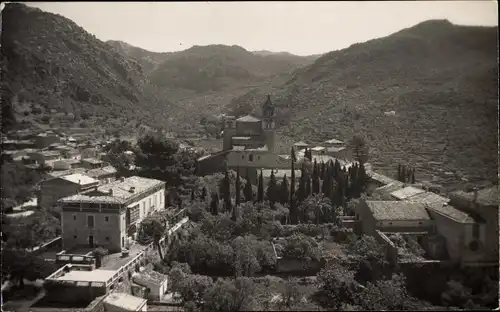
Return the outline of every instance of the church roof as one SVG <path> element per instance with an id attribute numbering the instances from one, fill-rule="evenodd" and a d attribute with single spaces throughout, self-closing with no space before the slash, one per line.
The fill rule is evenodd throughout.
<path id="1" fill-rule="evenodd" d="M 237 119 L 236 121 L 239 122 L 258 122 L 261 120 L 250 115 L 247 115 Z"/>

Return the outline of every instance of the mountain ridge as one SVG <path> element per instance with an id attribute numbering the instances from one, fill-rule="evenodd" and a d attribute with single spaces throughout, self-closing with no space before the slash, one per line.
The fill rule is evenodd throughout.
<path id="1" fill-rule="evenodd" d="M 347 139 L 355 134 L 362 135 L 372 147 L 372 162 L 377 164 L 375 168 L 394 176 L 397 163 L 411 163 L 420 169 L 422 179 L 432 179 L 436 168 L 428 168 L 425 162 L 439 160 L 447 163 L 448 171 L 456 173 L 449 180 L 453 183 L 465 176 L 496 179 L 498 134 L 496 126 L 498 90 L 497 37 L 498 27 L 481 27 L 453 25 L 447 21 L 436 21 L 430 20 L 387 36 L 352 45 L 348 48 L 324 54 L 311 65 L 295 71 L 292 78 L 280 86 L 273 88 L 272 92 L 279 116 L 283 153 L 294 140 L 304 139 L 320 142 L 335 135 Z M 253 89 L 248 93 L 232 100 L 226 111 L 242 114 L 257 112 L 267 91 Z M 389 117 L 383 113 L 395 110 L 397 116 Z"/>

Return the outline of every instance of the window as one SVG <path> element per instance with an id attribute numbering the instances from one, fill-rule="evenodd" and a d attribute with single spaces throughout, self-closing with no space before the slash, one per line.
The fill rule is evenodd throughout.
<path id="1" fill-rule="evenodd" d="M 87 215 L 87 223 L 89 228 L 94 228 L 94 217 L 93 215 L 89 215 L 88 217 Z"/>
<path id="2" fill-rule="evenodd" d="M 160 192 L 160 197 L 159 195 L 160 199 L 160 206 L 162 204 L 163 200 L 163 192 Z"/>
<path id="3" fill-rule="evenodd" d="M 260 160 L 260 156 L 257 156 L 257 159 Z"/>
<path id="4" fill-rule="evenodd" d="M 73 216 L 73 220 L 76 221 L 77 217 L 75 213 Z"/>
<path id="5" fill-rule="evenodd" d="M 105 222 L 109 222 L 109 216 L 105 216 L 104 220 L 105 218 Z"/>
<path id="6" fill-rule="evenodd" d="M 253 154 L 249 154 L 249 161 L 251 161 L 252 163 L 253 159 Z"/>
<path id="7" fill-rule="evenodd" d="M 475 223 L 474 222 L 472 230 L 472 234 L 474 239 L 479 239 L 480 233 L 480 229 L 479 224 Z"/>
<path id="8" fill-rule="evenodd" d="M 245 155 L 242 155 L 242 159 L 246 158 L 245 157 Z"/>
<path id="9" fill-rule="evenodd" d="M 148 210 L 150 210 L 152 206 L 152 198 L 149 198 L 149 205 Z"/>
<path id="10" fill-rule="evenodd" d="M 107 242 L 108 241 L 111 239 L 108 237 L 105 238 Z"/>
<path id="11" fill-rule="evenodd" d="M 75 239 L 77 239 L 77 236 L 75 235 L 72 237 Z"/>

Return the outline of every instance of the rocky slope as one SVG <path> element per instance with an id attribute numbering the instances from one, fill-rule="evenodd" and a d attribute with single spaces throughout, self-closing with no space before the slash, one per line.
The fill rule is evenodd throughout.
<path id="1" fill-rule="evenodd" d="M 447 21 L 439 20 L 425 22 L 386 37 L 352 45 L 346 49 L 325 54 L 313 64 L 296 71 L 293 78 L 283 85 L 274 88 L 273 93 L 279 114 L 284 148 L 295 139 L 307 139 L 320 141 L 332 137 L 350 138 L 355 134 L 362 135 L 371 147 L 371 160 L 376 168 L 394 176 L 398 162 L 415 165 L 420 179 L 429 180 L 433 179 L 449 184 L 459 181 L 464 176 L 487 179 L 495 179 L 497 175 L 497 110 L 498 88 L 497 39 L 498 27 L 473 27 L 453 25 Z M 228 110 L 243 113 L 257 110 L 268 91 L 256 89 L 232 101 Z M 438 162 L 437 167 L 431 166 L 432 162 Z M 395 115 L 384 113 L 394 111 Z"/>
<path id="2" fill-rule="evenodd" d="M 3 24 L 2 43 L 3 96 L 4 104 L 11 108 L 18 115 L 49 122 L 54 114 L 76 116 L 74 122 L 94 116 L 98 119 L 97 125 L 108 126 L 115 122 L 115 126 L 132 126 L 137 123 L 160 124 L 165 120 L 165 108 L 169 106 L 169 101 L 156 99 L 139 63 L 118 53 L 111 47 L 66 18 L 17 3 L 11 3 L 6 5 L 2 13 Z"/>
<path id="3" fill-rule="evenodd" d="M 157 68 L 157 66 L 166 60 L 172 53 L 168 52 L 159 53 L 157 52 L 153 52 L 137 47 L 131 45 L 122 41 L 109 40 L 105 42 L 110 45 L 118 52 L 124 56 L 135 59 L 142 66 L 143 70 L 147 75 Z"/>
<path id="4" fill-rule="evenodd" d="M 292 72 L 296 69 L 310 64 L 314 58 L 303 57 L 292 55 L 261 55 L 252 53 L 238 46 L 210 45 L 208 46 L 195 46 L 186 50 L 173 53 L 150 74 L 150 81 L 157 86 L 194 91 L 199 93 L 227 90 L 259 83 L 273 77 Z"/>

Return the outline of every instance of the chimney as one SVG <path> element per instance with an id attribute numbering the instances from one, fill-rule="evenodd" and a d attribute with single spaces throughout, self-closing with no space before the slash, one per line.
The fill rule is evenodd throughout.
<path id="1" fill-rule="evenodd" d="M 108 191 L 109 196 L 112 196 L 113 195 L 113 191 L 114 190 L 110 189 Z"/>
<path id="2" fill-rule="evenodd" d="M 131 186 L 129 192 L 131 193 L 135 193 L 135 187 L 133 186 Z"/>
<path id="3" fill-rule="evenodd" d="M 120 181 L 123 182 L 125 181 L 125 177 L 120 177 Z"/>
<path id="4" fill-rule="evenodd" d="M 81 180 L 78 180 L 78 184 L 81 184 Z"/>

